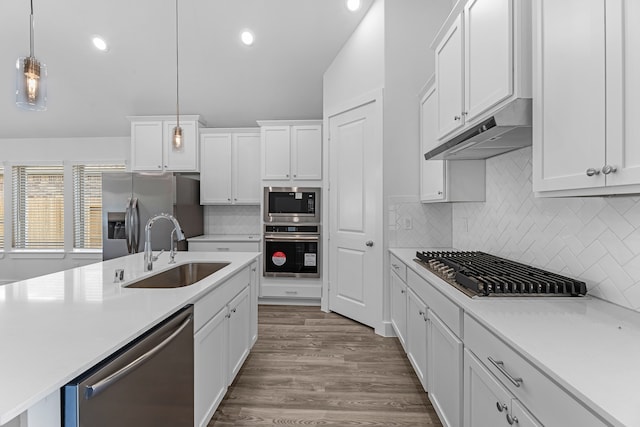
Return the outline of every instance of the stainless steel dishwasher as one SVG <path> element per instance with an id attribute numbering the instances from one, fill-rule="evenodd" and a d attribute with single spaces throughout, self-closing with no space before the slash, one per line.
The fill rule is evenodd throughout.
<path id="1" fill-rule="evenodd" d="M 189 305 L 68 384 L 63 389 L 63 427 L 149 427 L 153 426 L 192 427 L 194 423 L 194 379 L 193 306 Z"/>

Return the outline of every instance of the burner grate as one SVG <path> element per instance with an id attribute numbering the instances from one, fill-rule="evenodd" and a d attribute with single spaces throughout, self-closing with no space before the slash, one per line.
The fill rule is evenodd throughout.
<path id="1" fill-rule="evenodd" d="M 416 256 L 430 269 L 481 295 L 542 295 L 577 296 L 586 295 L 586 284 L 580 281 L 486 253 L 477 251 L 445 252 L 417 252 Z"/>

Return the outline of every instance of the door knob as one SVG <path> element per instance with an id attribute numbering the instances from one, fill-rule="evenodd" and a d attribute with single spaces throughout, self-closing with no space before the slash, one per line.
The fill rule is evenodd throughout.
<path id="1" fill-rule="evenodd" d="M 367 247 L 372 247 L 374 244 L 374 242 L 370 240 L 365 243 Z"/>

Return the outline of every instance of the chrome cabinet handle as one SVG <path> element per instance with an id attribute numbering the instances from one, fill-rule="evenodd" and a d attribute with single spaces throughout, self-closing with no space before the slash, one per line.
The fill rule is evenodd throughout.
<path id="1" fill-rule="evenodd" d="M 364 244 L 368 247 L 372 247 L 374 244 L 374 242 L 370 240 L 368 241 Z"/>
<path id="2" fill-rule="evenodd" d="M 424 316 L 425 312 L 421 310 L 419 312 L 419 316 Z"/>
<path id="3" fill-rule="evenodd" d="M 501 402 L 496 402 L 496 406 L 498 411 L 501 412 L 508 409 L 507 405 L 505 404 L 499 403 Z"/>
<path id="4" fill-rule="evenodd" d="M 600 174 L 600 170 L 593 168 L 588 168 L 586 171 L 586 175 L 592 177 L 590 176 L 598 175 Z"/>
<path id="5" fill-rule="evenodd" d="M 518 424 L 518 420 L 516 416 L 512 416 L 508 413 L 507 412 L 506 417 L 508 424 L 512 425 L 515 424 L 513 423 Z"/>
<path id="6" fill-rule="evenodd" d="M 454 121 L 459 121 L 461 118 L 462 117 L 457 115 L 455 116 L 454 117 Z"/>
<path id="7" fill-rule="evenodd" d="M 438 195 L 442 195 L 444 193 L 442 191 L 438 191 L 437 193 Z"/>
<path id="8" fill-rule="evenodd" d="M 462 114 L 463 116 L 467 116 L 468 114 L 468 112 L 467 111 L 463 111 Z"/>
<path id="9" fill-rule="evenodd" d="M 99 381 L 93 385 L 86 386 L 85 393 L 86 400 L 94 397 L 106 389 L 111 385 L 151 358 L 165 347 L 179 335 L 187 326 L 192 321 L 193 315 L 189 315 L 185 321 L 170 335 L 158 345 L 114 373 Z"/>
<path id="10" fill-rule="evenodd" d="M 602 168 L 602 173 L 606 175 L 611 174 L 609 173 L 614 173 L 617 171 L 617 167 L 616 166 L 606 165 Z"/>
<path id="11" fill-rule="evenodd" d="M 404 294 L 405 292 L 405 291 L 403 288 L 401 291 L 401 294 Z"/>
<path id="12" fill-rule="evenodd" d="M 397 264 L 393 263 L 392 262 L 392 267 L 397 270 L 399 269 L 399 266 Z"/>
<path id="13" fill-rule="evenodd" d="M 520 387 L 521 383 L 523 383 L 523 379 L 521 378 L 515 378 L 509 373 L 508 373 L 504 367 L 504 362 L 502 361 L 497 361 L 492 358 L 489 355 L 488 360 L 516 387 Z"/>

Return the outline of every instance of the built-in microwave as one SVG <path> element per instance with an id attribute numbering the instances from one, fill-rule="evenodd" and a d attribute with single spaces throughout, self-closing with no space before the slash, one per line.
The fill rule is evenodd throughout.
<path id="1" fill-rule="evenodd" d="M 321 188 L 287 187 L 264 187 L 264 223 L 271 223 L 285 224 L 298 223 L 309 223 L 320 224 L 320 198 Z"/>

